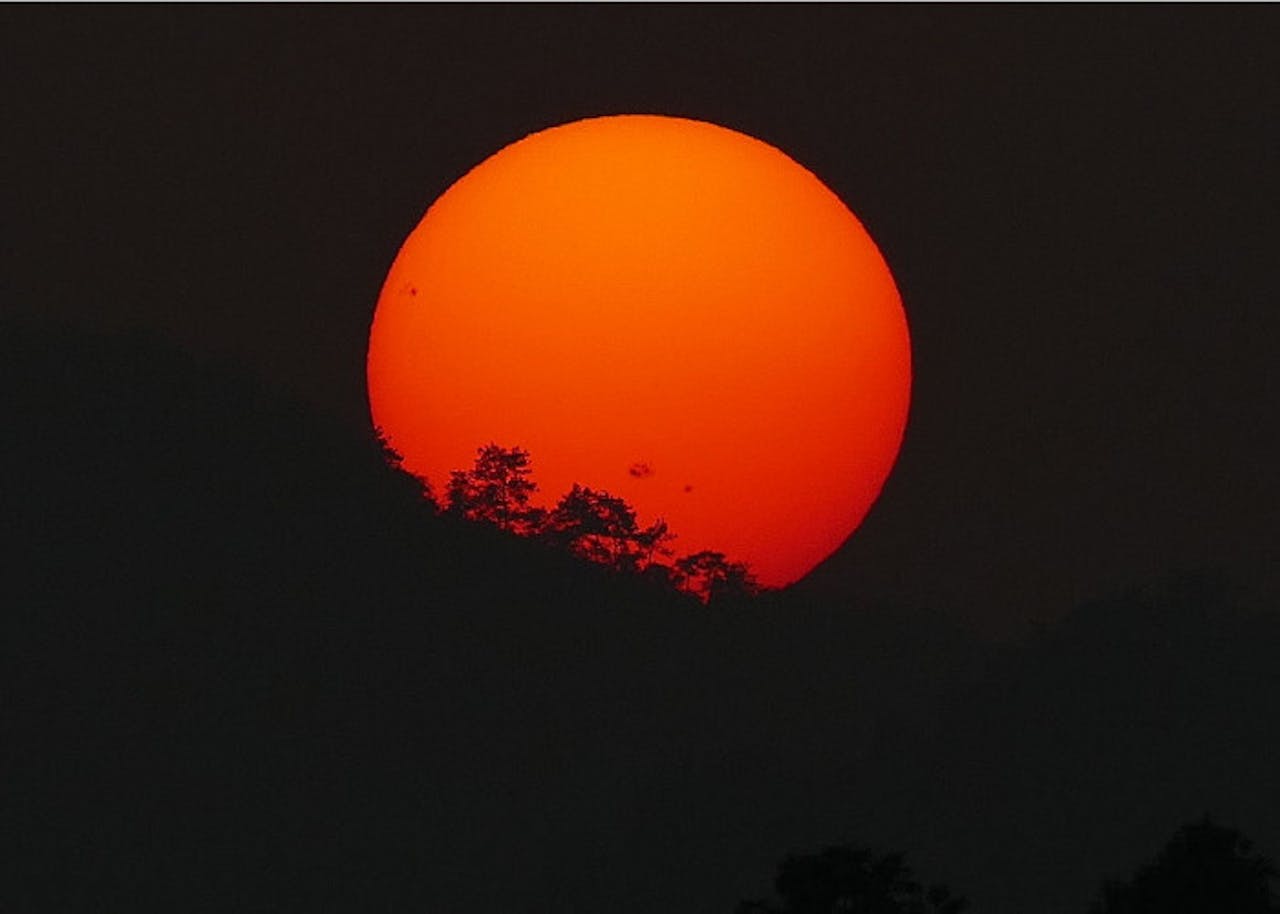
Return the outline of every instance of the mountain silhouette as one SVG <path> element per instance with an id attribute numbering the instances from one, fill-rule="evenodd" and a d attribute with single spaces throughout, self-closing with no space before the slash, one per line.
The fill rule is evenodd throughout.
<path id="1" fill-rule="evenodd" d="M 976 647 L 961 631 L 931 618 L 763 603 L 746 613 L 716 613 L 693 597 L 601 568 L 533 541 L 434 513 L 419 498 L 416 482 L 388 468 L 371 433 L 357 436 L 225 370 L 194 365 L 159 345 L 14 323 L 0 337 L 7 428 L 5 540 L 10 546 L 3 626 L 5 694 L 12 697 L 5 779 L 14 802 L 5 854 L 20 874 L 12 903 L 23 909 L 356 910 L 393 906 L 474 911 L 565 908 L 631 910 L 714 905 L 755 873 L 824 801 L 818 781 L 792 776 L 817 749 L 847 758 L 867 753 L 882 708 L 863 699 L 880 686 L 908 708 L 947 670 L 971 666 Z M 918 626 L 941 632 L 922 647 Z"/>
<path id="2" fill-rule="evenodd" d="M 0 692 L 4 697 L 0 856 L 9 872 L 0 901 L 16 910 L 105 911 L 369 910 L 703 912 L 768 895 L 773 865 L 788 851 L 846 843 L 904 848 L 929 876 L 963 888 L 975 912 L 1081 911 L 1117 862 L 1142 859 L 1180 823 L 1207 810 L 1239 825 L 1274 859 L 1277 834 L 1278 621 L 1212 580 L 1173 581 L 1084 608 L 1029 643 L 992 649 L 934 611 L 844 604 L 786 590 L 726 611 L 636 577 L 617 574 L 531 540 L 433 512 L 415 482 L 387 465 L 371 430 L 351 430 L 223 368 L 197 365 L 162 345 L 5 320 L 0 328 L 6 571 L 0 603 Z"/>
<path id="3" fill-rule="evenodd" d="M 1121 861 L 1142 859 L 1180 824 L 1207 811 L 1239 825 L 1271 857 L 1280 846 L 1280 784 L 1271 773 L 1280 759 L 1280 737 L 1272 723 L 1280 713 L 1280 615 L 1255 609 L 1248 598 L 1212 572 L 1175 575 L 1084 606 L 1030 641 L 999 652 L 977 683 L 955 692 L 939 707 L 935 725 L 881 749 L 882 768 L 870 776 L 890 795 L 911 800 L 881 806 L 871 820 L 884 822 L 888 841 L 909 835 L 930 867 L 939 858 L 961 873 L 976 910 L 1008 913 L 1035 909 L 1050 914 L 1085 911 L 1099 878 Z"/>

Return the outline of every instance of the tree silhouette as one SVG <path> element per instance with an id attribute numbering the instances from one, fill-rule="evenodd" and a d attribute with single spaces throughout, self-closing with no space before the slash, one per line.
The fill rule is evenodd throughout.
<path id="1" fill-rule="evenodd" d="M 787 857 L 780 866 L 774 885 L 782 907 L 763 901 L 748 901 L 738 904 L 737 914 L 886 914 L 958 914 L 967 907 L 967 900 L 954 895 L 943 885 L 922 886 L 915 878 L 901 853 L 892 853 L 879 856 L 868 848 L 829 847 L 818 854 Z"/>
<path id="2" fill-rule="evenodd" d="M 452 516 L 483 523 L 523 536 L 537 536 L 582 558 L 697 595 L 704 603 L 744 599 L 760 592 L 760 586 L 746 564 L 729 561 L 723 553 L 706 550 L 682 558 L 671 567 L 657 560 L 673 555 L 669 545 L 675 537 L 661 518 L 646 528 L 639 525 L 635 510 L 622 498 L 575 483 L 551 510 L 528 505 L 538 486 L 531 479 L 531 453 L 518 447 L 506 448 L 492 443 L 478 449 L 473 469 L 452 471 L 446 491 L 445 512 Z M 378 433 L 386 462 L 400 470 L 401 458 Z"/>
<path id="3" fill-rule="evenodd" d="M 622 499 L 575 483 L 570 492 L 566 493 L 547 517 L 542 534 L 550 541 L 582 557 L 622 571 L 638 572 L 652 565 L 656 555 L 670 555 L 667 545 L 673 537 L 662 519 L 645 528 L 639 526 L 633 509 Z"/>
<path id="4" fill-rule="evenodd" d="M 530 453 L 518 447 L 508 449 L 492 443 L 478 449 L 475 463 L 471 471 L 452 471 L 447 490 L 447 513 L 470 520 L 488 523 L 508 531 L 524 534 L 535 532 L 541 527 L 544 516 L 540 510 L 529 508 L 528 501 L 538 487 L 531 479 Z"/>
<path id="5" fill-rule="evenodd" d="M 1236 830 L 1216 825 L 1207 817 L 1181 827 L 1152 862 L 1140 867 L 1129 881 L 1106 881 L 1098 898 L 1090 909 L 1090 914 L 1276 914 L 1280 908 L 1271 885 L 1277 874 L 1275 867 L 1263 856 L 1253 853 L 1252 843 Z"/>
<path id="6" fill-rule="evenodd" d="M 716 551 L 705 550 L 676 560 L 673 572 L 673 579 L 680 588 L 695 594 L 706 603 L 731 599 L 739 599 L 755 595 L 759 590 L 758 583 L 745 564 L 729 562 L 724 554 Z"/>
<path id="7" fill-rule="evenodd" d="M 427 480 L 410 473 L 403 465 L 403 455 L 392 446 L 384 430 L 379 426 L 375 426 L 374 433 L 377 446 L 384 462 L 402 477 L 412 481 L 416 489 L 416 493 L 431 505 L 433 509 L 438 510 L 438 506 L 432 489 Z"/>

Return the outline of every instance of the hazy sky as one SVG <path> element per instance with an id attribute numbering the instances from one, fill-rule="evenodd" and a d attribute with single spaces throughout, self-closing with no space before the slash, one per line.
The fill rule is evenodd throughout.
<path id="1" fill-rule="evenodd" d="M 6 101 L 5 308 L 133 334 L 152 334 L 255 373 L 359 429 L 367 423 L 363 363 L 369 320 L 386 267 L 429 203 L 476 162 L 529 132 L 589 114 L 657 112 L 714 121 L 774 144 L 818 174 L 864 221 L 896 275 L 912 329 L 916 373 L 913 406 L 900 463 L 862 531 L 813 580 L 824 589 L 928 605 L 998 631 L 1059 614 L 1077 600 L 1184 566 L 1218 565 L 1273 593 L 1277 493 L 1276 297 L 1278 14 L 1270 7 L 686 7 L 682 6 L 442 7 L 5 8 L 0 15 L 0 72 Z"/>

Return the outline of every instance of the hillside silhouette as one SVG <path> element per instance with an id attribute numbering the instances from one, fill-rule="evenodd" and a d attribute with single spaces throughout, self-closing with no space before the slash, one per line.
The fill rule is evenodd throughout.
<path id="1" fill-rule="evenodd" d="M 976 913 L 1084 911 L 1104 874 L 1144 857 L 1180 823 L 1208 808 L 1238 824 L 1272 857 L 1276 846 L 1280 626 L 1223 585 L 1177 580 L 1085 608 L 1030 643 L 994 651 L 936 613 L 917 609 L 836 605 L 781 591 L 726 613 L 637 576 L 618 575 L 538 542 L 429 510 L 415 481 L 387 466 L 373 434 L 353 432 L 221 368 L 196 366 L 163 346 L 7 321 L 0 326 L 6 574 L 0 618 L 0 689 L 5 696 L 1 857 L 10 871 L 0 903 L 18 910 L 105 911 L 368 910 L 702 912 L 767 895 L 772 865 L 788 850 L 858 839 L 906 849 L 924 872 L 964 889 Z"/>
<path id="2" fill-rule="evenodd" d="M 922 650 L 910 630 L 931 621 L 812 612 L 827 630 L 820 646 L 764 604 L 743 618 L 708 612 L 695 598 L 603 569 L 527 540 L 429 511 L 413 481 L 388 469 L 372 435 L 355 436 L 230 374 L 194 366 L 154 345 L 13 324 L 1 334 L 7 428 L 5 537 L 11 558 L 4 613 L 4 693 L 14 699 L 6 777 L 14 803 L 4 854 L 22 876 L 14 904 L 22 909 L 359 910 L 397 905 L 464 911 L 510 910 L 513 898 L 532 898 L 530 910 L 600 906 L 643 911 L 729 897 L 777 851 L 779 823 L 822 799 L 781 779 L 796 757 L 835 731 L 834 750 L 850 756 L 867 751 L 874 717 L 857 696 L 857 682 L 902 680 L 902 697 L 932 688 L 929 676 L 892 658 L 924 655 L 933 671 L 969 664 L 973 645 L 948 625 Z"/>
<path id="3" fill-rule="evenodd" d="M 1242 828 L 1273 859 L 1280 844 L 1280 782 L 1273 774 L 1280 759 L 1280 737 L 1272 723 L 1280 712 L 1280 615 L 1259 611 L 1226 580 L 1207 572 L 1175 575 L 1084 606 L 1028 643 L 1002 649 L 976 683 L 955 692 L 939 707 L 937 725 L 924 734 L 904 734 L 896 746 L 882 745 L 883 768 L 872 776 L 889 794 L 912 799 L 882 808 L 887 840 L 901 842 L 908 834 L 930 864 L 939 853 L 960 870 L 976 910 L 1067 912 L 1085 911 L 1101 873 L 1114 872 L 1118 861 L 1143 859 L 1180 824 L 1208 810 Z M 1048 895 L 1050 884 L 1064 888 L 1061 895 Z"/>

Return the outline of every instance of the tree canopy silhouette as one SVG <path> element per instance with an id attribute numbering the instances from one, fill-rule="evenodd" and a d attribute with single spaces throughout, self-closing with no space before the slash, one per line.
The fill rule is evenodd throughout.
<path id="1" fill-rule="evenodd" d="M 1128 881 L 1106 881 L 1089 914 L 1275 914 L 1280 911 L 1280 903 L 1271 887 L 1278 873 L 1270 861 L 1253 851 L 1253 843 L 1236 830 L 1215 824 L 1207 816 L 1199 821 L 1182 826 L 1151 863 L 1142 865 Z"/>
<path id="2" fill-rule="evenodd" d="M 888 914 L 958 914 L 969 905 L 966 899 L 952 895 L 947 887 L 937 884 L 926 887 L 917 881 L 901 853 L 878 854 L 866 848 L 839 846 L 828 848 L 816 854 L 789 856 L 780 865 L 774 885 L 775 891 L 782 903 L 780 907 L 765 901 L 746 901 L 738 905 L 737 914 Z"/>
<path id="3" fill-rule="evenodd" d="M 696 595 L 706 603 L 739 599 L 755 595 L 760 589 L 757 581 L 745 564 L 728 561 L 724 554 L 716 551 L 705 550 L 676 560 L 672 578 L 678 586 Z"/>
<path id="4" fill-rule="evenodd" d="M 637 574 L 697 596 L 704 603 L 744 599 L 758 594 L 762 588 L 746 564 L 729 561 L 723 553 L 705 550 L 680 558 L 670 567 L 659 560 L 675 555 L 669 544 L 676 538 L 662 518 L 642 528 L 633 509 L 623 498 L 575 483 L 550 510 L 529 505 L 538 485 L 532 480 L 531 453 L 519 447 L 508 448 L 492 443 L 477 449 L 477 457 L 471 470 L 453 470 L 446 490 L 445 513 L 458 518 L 488 524 L 519 535 L 534 536 L 582 558 L 622 572 Z M 379 436 L 385 458 L 392 467 L 401 469 L 400 456 Z"/>
<path id="5" fill-rule="evenodd" d="M 406 481 L 413 485 L 417 495 L 427 502 L 435 510 L 439 509 L 433 489 L 426 479 L 410 473 L 404 468 L 404 456 L 392 446 L 384 430 L 380 426 L 375 428 L 374 432 L 376 444 L 384 462 L 395 471 L 397 479 Z"/>
<path id="6" fill-rule="evenodd" d="M 488 523 L 508 531 L 524 534 L 534 532 L 541 527 L 544 515 L 539 509 L 530 508 L 529 499 L 538 487 L 531 479 L 530 453 L 518 447 L 508 449 L 491 442 L 477 450 L 477 457 L 472 470 L 452 471 L 447 489 L 446 513 L 470 520 Z"/>
<path id="7" fill-rule="evenodd" d="M 575 484 L 549 514 L 544 530 L 544 537 L 583 557 L 622 571 L 639 572 L 652 563 L 656 555 L 669 555 L 668 543 L 674 538 L 661 518 L 648 527 L 640 528 L 634 511 L 622 498 Z"/>

